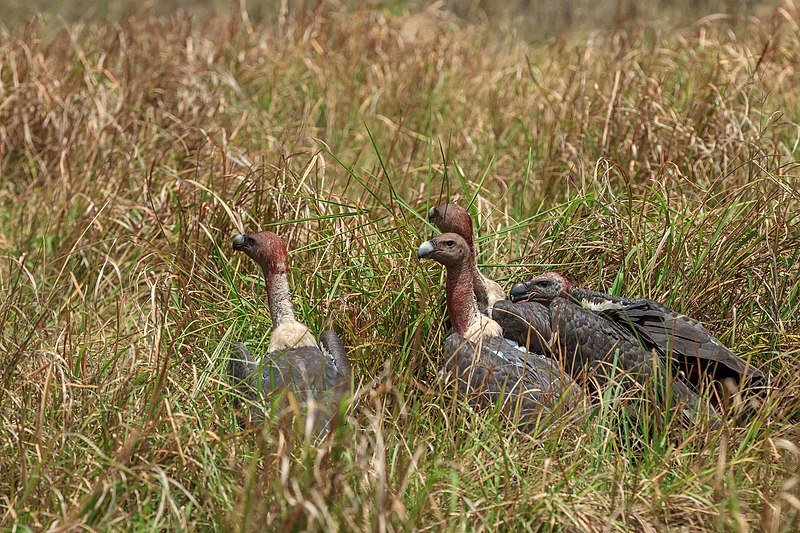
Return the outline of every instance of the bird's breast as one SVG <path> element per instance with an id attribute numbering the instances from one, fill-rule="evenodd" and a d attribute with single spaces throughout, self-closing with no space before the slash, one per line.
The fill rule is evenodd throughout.
<path id="1" fill-rule="evenodd" d="M 306 325 L 293 320 L 287 320 L 275 328 L 272 333 L 268 350 L 270 352 L 302 347 L 312 347 L 319 348 L 316 340 Z"/>

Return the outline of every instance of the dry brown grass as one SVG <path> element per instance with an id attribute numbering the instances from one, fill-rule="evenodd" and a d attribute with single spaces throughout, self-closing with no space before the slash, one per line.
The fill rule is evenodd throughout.
<path id="1" fill-rule="evenodd" d="M 710 17 L 676 29 L 653 23 L 617 32 L 578 33 L 533 46 L 437 10 L 397 14 L 378 8 L 337 12 L 326 5 L 255 24 L 235 13 L 202 20 L 131 15 L 114 24 L 95 22 L 18 28 L 0 41 L 0 284 L 6 297 L 0 303 L 0 520 L 9 527 L 114 529 L 201 528 L 535 530 L 794 530 L 798 523 L 798 431 L 786 418 L 797 410 L 800 339 L 800 238 L 797 152 L 800 136 L 798 9 L 787 3 L 762 20 L 745 19 L 736 27 Z M 591 424 L 554 423 L 530 437 L 505 428 L 500 417 L 476 412 L 437 388 L 440 270 L 421 267 L 411 252 L 430 232 L 420 214 L 446 197 L 475 206 L 486 271 L 503 282 L 556 267 L 589 286 L 660 299 L 701 319 L 737 352 L 774 371 L 777 388 L 761 415 L 744 427 L 685 428 L 669 423 L 645 437 L 619 410 L 614 390 Z M 258 273 L 230 254 L 230 234 L 265 227 L 276 229 L 293 248 L 294 284 L 300 314 L 318 331 L 329 319 L 347 337 L 359 385 L 357 403 L 331 438 L 316 444 L 270 427 L 256 435 L 238 432 L 223 371 L 231 343 L 244 338 L 264 347 L 270 323 L 261 306 Z"/>

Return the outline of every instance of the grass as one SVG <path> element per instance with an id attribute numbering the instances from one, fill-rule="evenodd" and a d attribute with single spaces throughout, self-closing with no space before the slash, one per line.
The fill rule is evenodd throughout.
<path id="1" fill-rule="evenodd" d="M 35 23 L 7 30 L 0 41 L 0 427 L 0 522 L 11 529 L 474 530 L 796 530 L 800 521 L 800 437 L 792 421 L 800 388 L 800 236 L 798 10 L 787 3 L 761 19 L 744 17 L 738 25 L 710 17 L 673 27 L 654 22 L 616 31 L 576 31 L 540 44 L 528 44 L 483 22 L 467 23 L 443 11 L 370 8 L 340 12 L 325 5 L 254 23 L 237 11 L 201 20 L 134 13 L 115 22 Z M 744 426 L 686 428 L 664 416 L 627 419 L 622 392 L 610 389 L 589 421 L 557 420 L 527 435 L 510 428 L 500 413 L 478 413 L 436 381 L 444 332 L 438 309 L 444 282 L 441 269 L 418 263 L 413 252 L 433 231 L 423 220 L 428 207 L 448 199 L 470 205 L 478 223 L 483 271 L 504 283 L 554 268 L 593 288 L 658 299 L 703 321 L 724 342 L 776 376 L 776 388 L 760 414 Z M 354 404 L 329 438 L 316 442 L 269 424 L 260 432 L 239 431 L 224 370 L 231 344 L 245 338 L 254 351 L 267 345 L 270 325 L 258 270 L 229 247 L 232 233 L 266 228 L 279 232 L 291 246 L 292 282 L 299 315 L 317 332 L 330 323 L 345 337 L 356 375 Z"/>

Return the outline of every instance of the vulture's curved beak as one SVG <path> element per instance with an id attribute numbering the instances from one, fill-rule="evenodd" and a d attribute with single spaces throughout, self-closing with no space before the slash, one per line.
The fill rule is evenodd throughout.
<path id="1" fill-rule="evenodd" d="M 429 222 L 433 221 L 434 220 L 438 217 L 438 212 L 436 207 L 434 206 L 429 209 L 427 216 Z"/>
<path id="2" fill-rule="evenodd" d="M 232 244 L 234 250 L 240 251 L 245 249 L 248 235 L 246 234 L 240 234 L 233 237 Z"/>
<path id="3" fill-rule="evenodd" d="M 515 303 L 528 300 L 529 284 L 526 280 L 522 282 L 516 283 L 511 287 L 509 294 L 509 299 Z"/>
<path id="4" fill-rule="evenodd" d="M 418 250 L 418 258 L 422 259 L 429 257 L 433 253 L 435 249 L 432 241 L 428 240 L 421 244 Z"/>

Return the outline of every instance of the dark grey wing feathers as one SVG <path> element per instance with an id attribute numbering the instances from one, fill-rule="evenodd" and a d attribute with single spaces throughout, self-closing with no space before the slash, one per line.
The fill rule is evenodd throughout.
<path id="1" fill-rule="evenodd" d="M 541 354 L 549 354 L 552 337 L 549 310 L 544 305 L 534 302 L 513 303 L 508 300 L 500 300 L 493 305 L 492 318 L 502 327 L 504 337 L 513 341 L 522 346 L 527 346 L 530 351 Z"/>
<path id="2" fill-rule="evenodd" d="M 565 298 L 555 298 L 550 306 L 553 323 L 567 370 L 575 377 L 586 371 L 602 380 L 611 376 L 615 366 L 625 370 L 624 379 L 632 378 L 641 384 L 655 379 L 662 382 L 669 377 L 667 368 L 662 358 L 645 349 L 630 332 L 624 332 L 612 325 L 609 321 Z M 674 398 L 685 404 L 684 415 L 692 422 L 698 411 L 707 409 L 696 394 L 683 380 L 680 376 L 673 376 L 669 383 Z M 709 412 L 709 416 L 713 419 L 713 413 Z"/>
<path id="3" fill-rule="evenodd" d="M 229 373 L 232 383 L 249 405 L 251 422 L 263 420 L 270 395 L 288 390 L 304 405 L 311 406 L 310 400 L 314 400 L 312 408 L 308 407 L 309 416 L 313 416 L 313 427 L 317 433 L 323 431 L 337 408 L 345 388 L 343 384 L 349 381 L 349 363 L 347 363 L 347 380 L 334 363 L 334 359 L 346 354 L 337 337 L 335 345 L 330 336 L 326 336 L 325 346 L 333 349 L 332 353 L 326 353 L 314 346 L 298 347 L 266 354 L 260 361 L 256 362 L 244 344 L 240 342 L 235 345 L 232 351 L 229 363 Z"/>
<path id="4" fill-rule="evenodd" d="M 664 311 L 651 307 L 642 311 L 634 322 L 641 335 L 650 338 L 652 342 L 664 348 L 664 354 L 671 352 L 687 360 L 692 360 L 696 359 L 718 363 L 743 376 L 748 375 L 754 378 L 763 378 L 764 374 L 733 353 L 719 341 L 699 322 L 687 316 L 676 313 L 668 309 Z"/>
<path id="5" fill-rule="evenodd" d="M 344 379 L 349 380 L 351 373 L 351 368 L 346 349 L 335 331 L 331 330 L 325 330 L 320 337 L 320 343 L 322 347 L 330 356 L 336 369 L 337 375 Z"/>
<path id="6" fill-rule="evenodd" d="M 565 367 L 574 377 L 586 370 L 597 371 L 607 367 L 608 363 L 616 356 L 621 367 L 630 372 L 647 371 L 644 364 L 648 357 L 647 352 L 629 335 L 623 334 L 603 318 L 564 298 L 555 298 L 550 306 L 550 310 L 553 330 L 557 332 L 562 356 L 565 360 Z"/>
<path id="7" fill-rule="evenodd" d="M 229 371 L 234 385 L 244 385 L 267 391 L 284 386 L 290 381 L 293 371 L 289 361 L 284 358 L 275 358 L 272 354 L 268 354 L 260 361 L 256 361 L 250 353 L 244 343 L 240 342 L 234 346 L 229 363 Z"/>
<path id="8" fill-rule="evenodd" d="M 455 332 L 446 339 L 443 351 L 446 358 L 443 373 L 457 378 L 459 388 L 472 402 L 482 406 L 493 404 L 519 407 L 520 420 L 532 420 L 541 413 L 543 408 L 555 406 L 563 398 L 573 393 L 571 381 L 559 368 L 555 361 L 530 352 L 516 344 L 501 337 L 485 339 L 478 343 L 471 342 Z"/>
<path id="9" fill-rule="evenodd" d="M 620 304 L 620 306 L 602 310 L 597 313 L 613 323 L 616 327 L 629 330 L 649 349 L 655 349 L 660 353 L 690 366 L 697 365 L 705 367 L 712 363 L 725 367 L 728 371 L 741 376 L 747 375 L 752 379 L 765 379 L 765 374 L 735 354 L 709 332 L 699 321 L 674 311 L 670 308 L 658 302 L 642 298 L 624 298 L 584 289 L 573 289 L 571 296 L 577 300 L 585 300 L 595 304 L 608 301 Z"/>
<path id="10" fill-rule="evenodd" d="M 251 420 L 258 421 L 264 419 L 263 396 L 272 391 L 284 387 L 292 372 L 290 367 L 285 359 L 274 360 L 269 354 L 257 363 L 243 342 L 234 345 L 229 361 L 229 375 L 234 386 L 249 408 Z M 238 399 L 234 403 L 240 403 Z"/>

